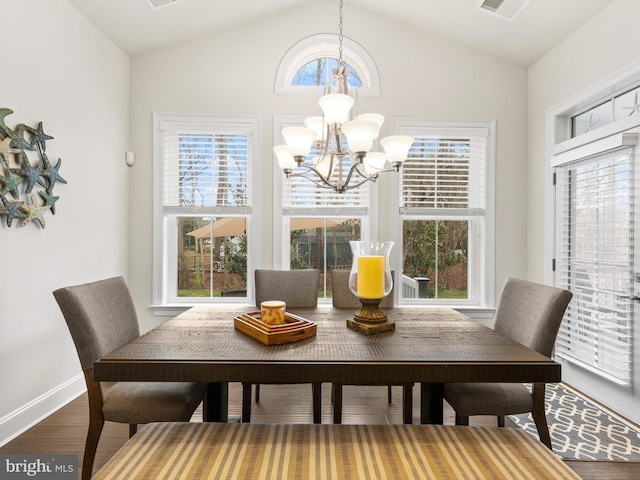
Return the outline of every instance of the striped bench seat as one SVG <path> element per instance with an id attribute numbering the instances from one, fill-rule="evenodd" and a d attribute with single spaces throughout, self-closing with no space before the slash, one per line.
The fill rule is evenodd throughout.
<path id="1" fill-rule="evenodd" d="M 575 473 L 542 444 L 520 429 L 423 425 L 383 425 L 289 424 L 157 423 L 144 426 L 95 475 L 94 479 L 239 479 L 243 480 L 254 479 L 429 479 L 580 479 Z"/>

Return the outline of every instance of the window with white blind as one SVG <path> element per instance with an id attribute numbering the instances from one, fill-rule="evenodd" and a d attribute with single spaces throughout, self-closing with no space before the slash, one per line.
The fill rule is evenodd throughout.
<path id="1" fill-rule="evenodd" d="M 633 147 L 622 147 L 568 162 L 556 168 L 557 208 L 556 285 L 573 291 L 574 297 L 567 310 L 557 338 L 555 355 L 576 363 L 621 385 L 630 385 L 632 378 L 633 356 L 633 314 L 634 228 Z"/>
<path id="2" fill-rule="evenodd" d="M 235 117 L 206 115 L 154 114 L 154 301 L 156 305 L 195 303 L 206 301 L 225 301 L 225 297 L 247 297 L 247 279 L 251 257 L 250 228 L 253 210 L 254 187 L 257 122 L 256 117 Z"/>
<path id="3" fill-rule="evenodd" d="M 399 212 L 402 252 L 402 300 L 406 303 L 439 303 L 485 306 L 491 294 L 489 285 L 493 284 L 493 236 L 492 197 L 494 121 L 429 121 L 403 119 L 396 122 L 394 133 L 413 136 L 415 141 L 401 170 L 401 180 L 399 190 Z"/>
<path id="4" fill-rule="evenodd" d="M 286 178 L 274 159 L 274 186 L 276 210 L 274 237 L 274 268 L 293 269 L 316 268 L 321 270 L 319 289 L 319 301 L 330 302 L 331 289 L 329 272 L 333 269 L 350 269 L 352 256 L 349 241 L 369 238 L 372 197 L 375 197 L 375 184 L 368 182 L 355 189 L 340 193 L 316 185 L 308 179 L 298 177 Z M 282 128 L 303 124 L 306 116 L 276 116 L 274 123 L 274 144 L 282 143 L 281 132 Z M 348 172 L 350 162 L 346 156 L 342 174 Z"/>

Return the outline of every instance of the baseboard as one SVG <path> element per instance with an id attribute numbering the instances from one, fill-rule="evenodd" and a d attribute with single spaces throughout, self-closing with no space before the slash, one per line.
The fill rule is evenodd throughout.
<path id="1" fill-rule="evenodd" d="M 64 383 L 28 403 L 0 419 L 0 448 L 42 420 L 73 400 L 86 391 L 86 385 L 84 379 L 84 375 L 81 373 Z"/>

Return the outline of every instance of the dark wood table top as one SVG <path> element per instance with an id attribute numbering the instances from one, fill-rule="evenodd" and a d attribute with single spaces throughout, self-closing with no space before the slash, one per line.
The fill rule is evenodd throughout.
<path id="1" fill-rule="evenodd" d="M 491 329 L 451 309 L 441 308 L 395 308 L 387 311 L 389 319 L 396 323 L 396 331 L 368 336 L 346 328 L 346 319 L 353 316 L 354 310 L 323 307 L 315 309 L 290 309 L 292 313 L 317 323 L 317 333 L 314 337 L 290 344 L 266 346 L 234 328 L 233 320 L 236 315 L 253 311 L 250 307 L 240 308 L 218 305 L 194 307 L 96 362 L 94 372 L 95 379 L 102 381 L 130 381 L 277 382 L 303 383 L 310 382 L 372 383 L 379 382 L 556 382 L 561 380 L 560 364 L 500 335 Z"/>

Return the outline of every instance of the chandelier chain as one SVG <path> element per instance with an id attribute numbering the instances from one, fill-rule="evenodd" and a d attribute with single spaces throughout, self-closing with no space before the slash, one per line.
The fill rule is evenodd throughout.
<path id="1" fill-rule="evenodd" d="M 338 64 L 341 65 L 343 64 L 342 53 L 343 55 L 343 0 L 340 0 L 339 7 L 339 55 Z"/>

